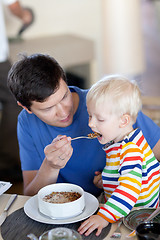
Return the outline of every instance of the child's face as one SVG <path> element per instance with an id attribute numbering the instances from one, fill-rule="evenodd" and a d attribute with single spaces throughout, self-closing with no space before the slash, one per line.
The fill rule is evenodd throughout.
<path id="1" fill-rule="evenodd" d="M 123 137 L 123 128 L 120 127 L 121 120 L 120 116 L 119 118 L 116 114 L 110 114 L 110 112 L 111 106 L 107 103 L 103 105 L 104 104 L 99 104 L 99 105 L 95 107 L 95 104 L 91 102 L 87 105 L 87 109 L 89 114 L 89 125 L 91 129 L 95 132 L 97 132 L 103 136 L 99 137 L 98 138 L 98 139 L 101 144 L 105 144 L 113 140 L 116 142 L 120 141 Z"/>

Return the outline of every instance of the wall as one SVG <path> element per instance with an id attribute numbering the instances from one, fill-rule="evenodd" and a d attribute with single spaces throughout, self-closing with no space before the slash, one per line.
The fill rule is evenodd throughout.
<path id="1" fill-rule="evenodd" d="M 103 25 L 102 34 L 102 46 L 104 54 L 102 54 L 102 72 L 106 74 L 110 74 L 121 73 L 127 75 L 138 75 L 142 73 L 145 68 L 144 53 L 144 46 L 143 48 L 144 40 L 142 35 L 141 16 L 141 4 L 140 0 L 118 0 L 102 0 L 102 21 Z"/>
<path id="2" fill-rule="evenodd" d="M 95 59 L 97 59 L 98 49 L 97 44 L 100 34 L 99 35 L 100 30 L 99 26 L 101 21 L 100 12 L 101 5 L 99 0 L 45 0 L 21 0 L 22 6 L 31 7 L 35 14 L 35 21 L 33 25 L 25 31 L 22 38 L 28 39 L 37 37 L 41 36 L 56 35 L 67 33 L 75 34 L 76 35 L 93 40 L 95 43 Z M 5 9 L 6 17 L 7 33 L 10 38 L 15 37 L 17 33 L 21 26 L 20 20 L 10 15 L 8 8 Z M 92 82 L 96 81 L 98 77 L 98 73 L 96 67 L 96 63 L 94 59 L 91 67 L 92 69 Z"/>
<path id="3" fill-rule="evenodd" d="M 102 2 L 106 2 L 106 4 L 110 4 L 114 0 L 45 0 L 21 0 L 21 3 L 25 6 L 31 7 L 35 13 L 35 21 L 33 25 L 24 33 L 23 37 L 27 39 L 33 38 L 41 36 L 56 35 L 67 33 L 69 33 L 93 40 L 95 44 L 95 58 L 91 66 L 91 70 L 92 74 L 91 78 L 91 84 L 98 80 L 98 79 L 108 72 L 104 72 L 108 67 L 102 68 L 104 50 L 102 46 L 102 37 L 104 29 L 103 26 L 102 10 L 103 7 Z M 14 37 L 18 31 L 21 25 L 21 22 L 10 15 L 6 9 L 6 14 L 7 32 L 9 37 Z M 141 0 L 130 0 L 132 4 L 134 1 L 138 2 Z M 119 0 L 124 2 L 129 0 Z M 118 45 L 117 38 L 116 40 Z M 116 9 L 117 11 L 120 9 Z"/>
<path id="4" fill-rule="evenodd" d="M 99 17 L 99 9 L 100 7 L 99 0 L 45 0 L 47 1 L 41 0 L 21 0 L 21 3 L 25 6 L 31 7 L 35 13 L 35 22 L 33 26 L 29 29 L 27 31 L 25 35 L 26 38 L 33 38 L 39 36 L 54 34 L 60 34 L 65 32 L 69 32 L 73 33 L 93 39 L 96 38 L 99 25 L 98 19 Z M 7 30 L 9 35 L 14 35 L 18 26 L 19 28 L 20 22 L 16 19 L 10 16 L 7 10 Z"/>

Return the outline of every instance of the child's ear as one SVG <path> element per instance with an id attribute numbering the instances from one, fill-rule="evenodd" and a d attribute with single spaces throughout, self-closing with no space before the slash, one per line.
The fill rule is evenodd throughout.
<path id="1" fill-rule="evenodd" d="M 120 126 L 121 128 L 125 127 L 129 124 L 131 119 L 129 118 L 131 118 L 129 114 L 123 114 L 123 116 L 121 116 L 120 121 Z"/>
<path id="2" fill-rule="evenodd" d="M 30 114 L 31 114 L 33 113 L 29 110 L 27 110 L 29 109 L 24 106 L 18 101 L 17 100 L 17 104 L 23 108 Z"/>

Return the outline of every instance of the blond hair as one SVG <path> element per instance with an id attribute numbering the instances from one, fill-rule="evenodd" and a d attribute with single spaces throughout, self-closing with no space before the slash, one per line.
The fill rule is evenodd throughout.
<path id="1" fill-rule="evenodd" d="M 136 121 L 137 115 L 139 111 L 140 111 L 142 107 L 141 96 L 140 90 L 135 80 L 130 81 L 128 78 L 120 75 L 110 75 L 112 76 L 107 76 L 102 79 L 94 84 L 90 89 L 87 95 L 87 105 L 92 101 L 95 105 L 96 106 L 100 104 L 103 104 L 105 109 L 105 104 L 111 106 L 111 110 L 110 114 L 115 114 L 119 116 L 121 116 L 124 114 L 129 114 L 131 117 L 133 123 Z"/>

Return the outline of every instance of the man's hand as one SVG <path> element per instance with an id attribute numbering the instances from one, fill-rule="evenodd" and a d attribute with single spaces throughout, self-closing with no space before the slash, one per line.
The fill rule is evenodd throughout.
<path id="1" fill-rule="evenodd" d="M 65 167 L 66 164 L 69 160 L 73 152 L 73 149 L 71 145 L 71 139 L 70 137 L 62 136 L 57 136 L 52 142 L 52 143 L 46 146 L 44 150 L 45 156 L 45 158 L 39 170 L 35 171 L 23 171 L 24 189 L 24 194 L 27 195 L 34 195 L 43 187 L 50 184 L 56 183 L 60 169 Z"/>
<path id="2" fill-rule="evenodd" d="M 71 157 L 73 152 L 73 149 L 71 145 L 71 138 L 69 137 L 58 135 L 52 142 L 52 143 L 46 146 L 44 150 L 45 155 L 48 163 L 52 168 L 60 169 L 65 167 L 66 164 Z"/>

